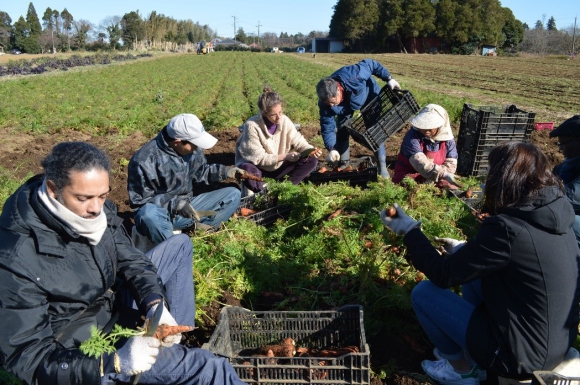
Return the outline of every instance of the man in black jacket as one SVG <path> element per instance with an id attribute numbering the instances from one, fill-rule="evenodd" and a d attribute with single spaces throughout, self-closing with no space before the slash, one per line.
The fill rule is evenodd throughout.
<path id="1" fill-rule="evenodd" d="M 79 141 L 57 144 L 42 164 L 46 174 L 31 178 L 6 201 L 0 220 L 0 331 L 0 349 L 6 369 L 28 384 L 100 384 L 131 381 L 133 376 L 142 373 L 140 382 L 152 384 L 192 384 L 196 383 L 243 384 L 226 361 L 200 349 L 190 349 L 178 344 L 182 336 L 172 336 L 160 341 L 154 337 L 136 336 L 119 342 L 114 353 L 104 353 L 97 359 L 80 352 L 79 345 L 91 336 L 92 326 L 107 334 L 116 322 L 118 313 L 134 315 L 129 310 L 135 307 L 137 315 L 122 318 L 134 326 L 142 314 L 149 318 L 162 305 L 161 325 L 193 325 L 195 310 L 191 263 L 192 241 L 185 235 L 176 236 L 162 243 L 145 255 L 132 246 L 113 203 L 108 201 L 110 164 L 105 154 L 94 146 Z"/>

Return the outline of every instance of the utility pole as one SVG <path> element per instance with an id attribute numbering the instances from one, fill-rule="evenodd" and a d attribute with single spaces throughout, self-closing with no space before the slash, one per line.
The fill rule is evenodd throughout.
<path id="1" fill-rule="evenodd" d="M 259 30 L 261 25 L 259 21 L 258 22 L 258 26 L 257 24 L 258 32 L 258 44 L 262 45 L 260 43 L 260 35 Z"/>
<path id="2" fill-rule="evenodd" d="M 234 42 L 236 42 L 236 16 L 232 16 L 234 20 Z"/>

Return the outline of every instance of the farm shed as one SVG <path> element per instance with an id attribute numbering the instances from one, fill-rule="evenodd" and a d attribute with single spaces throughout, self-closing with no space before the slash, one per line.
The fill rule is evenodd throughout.
<path id="1" fill-rule="evenodd" d="M 485 46 L 482 46 L 482 56 L 496 56 L 496 46 L 487 45 L 483 45 Z"/>
<path id="2" fill-rule="evenodd" d="M 344 45 L 343 41 L 336 38 L 332 38 L 316 38 L 312 40 L 312 53 L 339 53 L 343 51 Z"/>

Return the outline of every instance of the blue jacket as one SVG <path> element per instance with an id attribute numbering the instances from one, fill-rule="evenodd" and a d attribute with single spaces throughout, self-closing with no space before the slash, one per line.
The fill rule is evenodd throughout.
<path id="1" fill-rule="evenodd" d="M 380 87 L 373 77 L 373 75 L 387 82 L 391 77 L 390 72 L 378 62 L 371 59 L 365 59 L 353 65 L 343 67 L 333 73 L 330 77 L 337 81 L 344 89 L 344 96 L 343 100 L 339 105 L 331 107 L 319 101 L 318 103 L 320 115 L 321 132 L 326 149 L 331 150 L 334 148 L 336 141 L 336 126 L 335 115 L 340 120 L 353 114 L 353 112 L 359 110 L 368 104 L 380 91 Z"/>
<path id="2" fill-rule="evenodd" d="M 148 203 L 155 204 L 166 209 L 171 213 L 175 214 L 177 202 L 185 198 L 191 200 L 196 185 L 201 183 L 208 184 L 222 181 L 227 179 L 228 166 L 216 164 L 208 164 L 202 149 L 198 149 L 192 154 L 182 156 L 176 153 L 168 144 L 164 136 L 165 128 L 156 137 L 147 143 L 132 156 L 128 168 L 128 190 L 131 209 L 136 209 Z"/>

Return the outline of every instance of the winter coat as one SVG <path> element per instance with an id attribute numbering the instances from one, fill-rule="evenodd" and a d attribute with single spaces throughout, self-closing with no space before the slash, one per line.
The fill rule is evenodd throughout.
<path id="1" fill-rule="evenodd" d="M 273 171 L 277 169 L 282 165 L 283 161 L 278 161 L 278 155 L 286 154 L 292 151 L 301 152 L 312 147 L 295 127 L 291 120 L 284 114 L 274 134 L 270 134 L 261 115 L 256 115 L 247 120 L 241 128 L 242 134 L 236 143 L 235 160 L 236 167 L 246 163 L 251 163 L 263 170 L 268 171 Z"/>
<path id="2" fill-rule="evenodd" d="M 477 279 L 481 280 L 483 301 L 475 310 L 469 321 L 466 338 L 469 353 L 480 366 L 505 376 L 516 378 L 529 378 L 534 370 L 551 370 L 561 362 L 578 334 L 580 287 L 579 269 L 580 265 L 580 254 L 572 229 L 574 214 L 570 204 L 557 187 L 549 187 L 542 190 L 540 195 L 529 204 L 518 207 L 504 208 L 500 214 L 487 218 L 476 235 L 457 251 L 446 258 L 441 257 L 419 229 L 411 230 L 404 239 L 414 266 L 421 271 L 436 285 L 442 288 L 457 286 Z"/>
<path id="3" fill-rule="evenodd" d="M 373 98 L 379 94 L 380 90 L 378 83 L 374 80 L 373 75 L 387 82 L 391 77 L 390 72 L 378 62 L 371 59 L 365 59 L 353 65 L 343 67 L 333 73 L 330 77 L 337 81 L 344 89 L 343 100 L 339 105 L 331 107 L 325 104 L 320 101 L 318 102 L 320 117 L 321 132 L 326 149 L 333 150 L 336 142 L 336 125 L 335 116 L 338 116 L 339 121 L 352 115 L 354 111 L 359 110 L 373 100 Z"/>
<path id="4" fill-rule="evenodd" d="M 90 338 L 92 325 L 100 329 L 112 326 L 116 281 L 123 280 L 144 313 L 147 303 L 166 296 L 155 267 L 147 257 L 132 246 L 113 203 L 108 200 L 103 208 L 107 217 L 107 228 L 97 246 L 90 245 L 87 239 L 73 232 L 51 213 L 38 198 L 37 190 L 42 183 L 42 176 L 31 178 L 6 201 L 0 220 L 0 283 L 0 350 L 4 358 L 4 368 L 29 384 L 100 384 L 100 360 L 85 355 L 79 351 L 80 343 Z"/>
<path id="5" fill-rule="evenodd" d="M 164 208 L 174 215 L 177 210 L 178 202 L 184 199 L 191 201 L 197 184 L 209 184 L 224 181 L 227 177 L 228 166 L 216 164 L 208 164 L 202 149 L 198 148 L 194 153 L 182 156 L 175 152 L 167 142 L 164 128 L 156 137 L 148 142 L 133 155 L 128 166 L 128 190 L 131 209 L 135 210 L 148 203 L 152 203 Z"/>
<path id="6" fill-rule="evenodd" d="M 574 225 L 573 227 L 579 247 L 580 247 L 580 156 L 570 159 L 566 159 L 561 163 L 555 166 L 554 170 L 554 174 L 558 175 L 564 182 L 566 196 L 572 205 L 576 216 Z"/>

